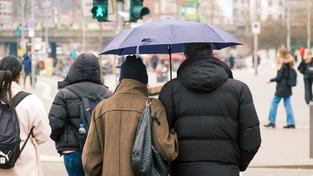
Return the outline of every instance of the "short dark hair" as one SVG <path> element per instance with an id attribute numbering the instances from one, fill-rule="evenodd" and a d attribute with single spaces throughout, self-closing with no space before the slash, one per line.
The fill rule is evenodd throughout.
<path id="1" fill-rule="evenodd" d="M 205 55 L 209 55 L 211 56 L 213 52 L 212 47 L 213 46 L 209 43 L 188 43 L 184 45 L 185 47 L 185 49 L 184 53 L 187 58 L 192 58 Z"/>

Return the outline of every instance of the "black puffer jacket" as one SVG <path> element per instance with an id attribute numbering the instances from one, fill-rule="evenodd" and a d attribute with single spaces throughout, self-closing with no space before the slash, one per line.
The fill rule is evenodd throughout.
<path id="1" fill-rule="evenodd" d="M 288 64 L 284 64 L 277 72 L 277 73 L 276 77 L 271 79 L 270 81 L 272 82 L 276 82 L 276 89 L 275 96 L 283 97 L 287 97 L 292 95 L 292 89 L 289 85 L 288 87 L 288 75 L 290 71 L 289 69 L 289 65 Z"/>
<path id="2" fill-rule="evenodd" d="M 259 126 L 259 121 L 255 109 L 249 88 L 242 82 L 232 79 L 231 71 L 221 61 L 207 57 L 203 58 L 191 59 L 184 63 L 180 67 L 178 71 L 178 78 L 174 79 L 166 84 L 162 89 L 159 97 L 166 109 L 170 127 L 174 127 L 177 133 L 179 142 L 179 153 L 178 157 L 172 166 L 172 172 L 174 176 L 239 176 L 239 170 L 245 170 L 259 148 L 261 141 Z"/>
<path id="3" fill-rule="evenodd" d="M 311 59 L 312 61 L 310 63 L 306 63 L 305 60 L 302 60 L 298 67 L 298 70 L 304 75 L 304 79 L 308 79 L 312 80 L 313 79 L 313 58 Z"/>
<path id="4" fill-rule="evenodd" d="M 57 150 L 61 155 L 63 150 L 75 150 L 80 151 L 80 147 L 77 139 L 79 126 L 81 122 L 80 115 L 80 109 L 81 101 L 79 97 L 78 97 L 67 88 L 74 86 L 80 89 L 84 92 L 89 96 L 95 96 L 97 91 L 103 97 L 108 97 L 113 94 L 101 83 L 100 74 L 100 69 L 99 64 L 96 59 L 90 55 L 86 55 L 83 57 L 78 57 L 71 67 L 69 71 L 68 76 L 65 81 L 58 84 L 60 89 L 56 96 L 52 105 L 49 113 L 49 117 L 50 125 L 52 129 L 51 138 L 55 141 Z"/>

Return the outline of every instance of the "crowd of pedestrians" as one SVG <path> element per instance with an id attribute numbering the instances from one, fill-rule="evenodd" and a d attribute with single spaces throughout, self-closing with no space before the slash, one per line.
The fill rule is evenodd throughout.
<path id="1" fill-rule="evenodd" d="M 64 164 L 69 176 L 92 175 L 134 175 L 139 172 L 134 166 L 133 155 L 134 138 L 138 138 L 141 114 L 148 105 L 151 110 L 151 133 L 153 150 L 169 163 L 167 172 L 171 175 L 177 176 L 188 175 L 228 175 L 238 176 L 240 171 L 245 171 L 261 144 L 259 122 L 249 88 L 243 83 L 233 78 L 231 70 L 221 61 L 212 56 L 212 49 L 210 44 L 185 44 L 185 55 L 187 59 L 181 64 L 177 72 L 177 77 L 166 84 L 162 89 L 158 100 L 148 98 L 148 77 L 146 68 L 140 57 L 128 56 L 121 66 L 120 82 L 114 93 L 110 92 L 107 87 L 103 85 L 100 66 L 97 57 L 91 54 L 81 54 L 72 64 L 64 81 L 58 83 L 59 90 L 50 109 L 49 116 L 45 113 L 42 103 L 35 95 L 27 95 L 15 108 L 19 121 L 20 130 L 21 146 L 26 145 L 14 167 L 6 168 L 1 166 L 7 162 L 7 153 L 0 154 L 0 174 L 16 176 L 26 174 L 31 176 L 43 175 L 39 160 L 38 145 L 48 140 L 49 135 L 55 141 L 57 153 L 64 156 Z M 7 57 L 1 60 L 0 64 L 1 100 L 3 105 L 11 106 L 15 96 L 21 89 L 18 84 L 21 78 L 22 64 L 17 58 Z M 148 145 L 146 139 L 143 144 Z M 205 70 L 200 72 L 195 70 Z"/>
<path id="2" fill-rule="evenodd" d="M 185 59 L 177 69 L 177 78 L 169 81 L 163 86 L 158 99 L 148 97 L 148 86 L 149 81 L 146 67 L 143 63 L 142 58 L 135 56 L 127 56 L 121 67 L 119 84 L 113 94 L 104 84 L 98 58 L 92 54 L 80 54 L 71 66 L 65 79 L 58 83 L 58 90 L 48 115 L 45 111 L 42 102 L 37 96 L 22 91 L 19 84 L 22 77 L 23 63 L 14 57 L 5 57 L 0 62 L 0 96 L 1 102 L 0 111 L 7 107 L 6 111 L 16 113 L 18 121 L 14 122 L 0 120 L 0 126 L 4 123 L 11 125 L 18 122 L 16 130 L 20 133 L 17 153 L 11 154 L 12 150 L 4 150 L 4 145 L 11 146 L 10 139 L 5 128 L 0 129 L 0 175 L 16 176 L 25 175 L 34 176 L 43 175 L 39 157 L 38 145 L 47 141 L 50 137 L 55 143 L 57 152 L 64 157 L 64 165 L 69 176 L 82 176 L 115 175 L 132 176 L 139 172 L 134 164 L 134 142 L 140 133 L 140 119 L 147 106 L 151 111 L 151 131 L 153 151 L 158 154 L 166 161 L 168 174 L 175 176 L 225 175 L 232 176 L 238 176 L 240 171 L 245 171 L 261 145 L 261 139 L 258 116 L 256 112 L 251 93 L 247 85 L 233 78 L 232 71 L 225 63 L 214 57 L 211 44 L 195 43 L 185 45 Z M 277 74 L 275 78 L 270 79 L 268 83 L 276 82 L 276 92 L 269 112 L 268 123 L 263 126 L 275 128 L 276 114 L 279 102 L 283 98 L 287 116 L 286 128 L 297 128 L 291 104 L 292 89 L 296 84 L 295 60 L 286 49 L 280 48 L 277 55 Z M 297 69 L 304 75 L 305 91 L 305 100 L 308 105 L 312 99 L 313 66 L 312 53 L 308 50 Z M 149 146 L 145 136 L 141 136 L 143 146 Z M 15 154 L 19 158 L 12 162 L 11 158 Z"/>

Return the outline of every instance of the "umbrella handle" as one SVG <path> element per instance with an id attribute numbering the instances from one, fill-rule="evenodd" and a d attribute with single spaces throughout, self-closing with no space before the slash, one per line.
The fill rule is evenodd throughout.
<path id="1" fill-rule="evenodd" d="M 169 58 L 170 62 L 169 65 L 170 63 L 170 80 L 172 80 L 172 61 L 171 54 L 172 46 L 170 45 L 168 45 Z"/>
<path id="2" fill-rule="evenodd" d="M 140 53 L 140 47 L 143 43 L 143 45 L 147 43 L 149 43 L 155 39 L 147 38 L 143 38 L 145 39 L 142 39 L 140 43 L 137 45 L 136 50 L 136 57 L 139 57 Z"/>

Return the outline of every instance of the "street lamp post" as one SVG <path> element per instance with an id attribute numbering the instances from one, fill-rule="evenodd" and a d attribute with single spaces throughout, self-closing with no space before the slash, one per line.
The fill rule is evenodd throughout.
<path id="1" fill-rule="evenodd" d="M 286 38 L 287 42 L 287 49 L 290 50 L 290 45 L 291 41 L 290 36 L 291 38 L 291 30 L 290 15 L 290 0 L 287 0 L 286 4 L 287 2 L 287 40 Z"/>
<path id="2" fill-rule="evenodd" d="M 32 61 L 31 78 L 32 88 L 35 88 L 35 82 L 36 78 L 34 77 L 36 77 L 35 72 L 36 61 L 35 54 L 34 49 L 35 51 L 34 44 L 34 37 L 36 36 L 32 36 L 31 39 L 31 43 L 32 47 L 31 45 L 32 51 L 31 50 L 32 57 Z M 35 31 L 35 17 L 34 0 L 31 0 L 31 20 L 33 24 L 32 24 L 34 29 L 31 29 Z"/>
<path id="3" fill-rule="evenodd" d="M 253 58 L 254 63 L 253 61 L 254 69 L 254 74 L 257 75 L 258 73 L 258 52 L 257 54 L 258 50 L 258 33 L 256 32 L 254 32 L 254 46 L 253 56 L 254 60 Z M 257 12 L 258 12 L 257 6 L 258 6 L 257 0 L 253 1 L 255 2 L 254 13 L 255 11 L 254 16 L 254 21 L 257 22 L 258 20 Z"/>
<path id="4" fill-rule="evenodd" d="M 310 21 L 311 15 L 311 9 L 310 11 L 311 7 L 311 0 L 307 0 L 307 48 L 311 48 L 311 25 Z"/>
<path id="5" fill-rule="evenodd" d="M 21 32 L 21 41 L 23 41 L 25 37 L 24 32 L 24 0 L 21 0 L 21 30 L 20 28 Z"/>

